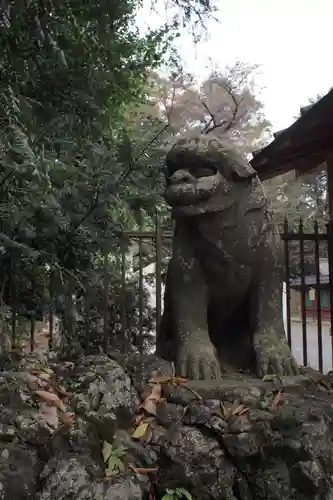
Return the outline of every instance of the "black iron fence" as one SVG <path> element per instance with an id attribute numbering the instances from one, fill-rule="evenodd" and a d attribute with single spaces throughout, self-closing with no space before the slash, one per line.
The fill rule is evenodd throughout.
<path id="1" fill-rule="evenodd" d="M 119 254 L 110 256 L 107 251 L 100 257 L 100 267 L 103 278 L 97 287 L 92 286 L 87 278 L 87 285 L 72 290 L 75 304 L 71 301 L 72 310 L 80 317 L 71 328 L 79 330 L 86 343 L 98 341 L 106 351 L 116 345 L 125 353 L 131 344 L 141 353 L 153 348 L 155 331 L 161 320 L 163 301 L 163 284 L 167 263 L 171 253 L 172 229 L 162 226 L 161 219 L 157 215 L 155 227 L 150 230 L 124 232 L 119 242 Z M 285 325 L 287 338 L 295 356 L 300 363 L 306 365 L 310 364 L 321 371 L 326 371 L 332 368 L 333 354 L 332 332 L 333 310 L 333 279 L 333 224 L 329 223 L 324 230 L 320 231 L 317 223 L 310 227 L 301 221 L 297 228 L 291 228 L 286 219 L 281 236 L 284 244 L 285 276 L 283 300 Z M 54 343 L 56 310 L 54 292 L 50 279 L 50 300 L 45 319 L 47 324 L 49 347 Z M 16 347 L 19 321 L 16 307 L 11 308 L 7 324 L 12 347 Z M 27 344 L 32 352 L 35 347 L 36 314 L 31 314 L 27 320 L 29 324 L 29 338 Z M 96 333 L 92 328 L 96 325 Z"/>
<path id="2" fill-rule="evenodd" d="M 173 230 L 170 226 L 162 227 L 161 218 L 157 215 L 154 228 L 150 230 L 129 231 L 123 232 L 121 246 L 121 328 L 123 340 L 123 351 L 126 351 L 131 339 L 133 344 L 132 326 L 129 322 L 126 306 L 126 299 L 130 288 L 135 291 L 138 297 L 137 312 L 136 342 L 134 342 L 140 353 L 152 347 L 156 330 L 160 323 L 162 313 L 163 287 L 167 262 L 170 256 Z M 151 341 L 148 346 L 144 346 L 144 341 L 147 336 L 146 309 L 151 308 L 154 312 L 153 324 L 150 325 Z"/>
<path id="3" fill-rule="evenodd" d="M 332 310 L 333 304 L 332 296 L 333 256 L 333 241 L 332 222 L 327 224 L 326 231 L 320 232 L 316 221 L 311 229 L 305 228 L 301 219 L 297 229 L 290 230 L 287 219 L 284 224 L 284 229 L 281 235 L 284 245 L 285 269 L 285 309 L 286 331 L 288 342 L 299 361 L 305 366 L 309 364 L 321 371 L 331 369 L 333 360 L 332 328 L 333 314 Z M 299 321 L 300 328 L 296 325 Z"/>
<path id="4" fill-rule="evenodd" d="M 320 231 L 317 222 L 305 228 L 303 222 L 299 222 L 298 227 L 290 227 L 286 219 L 281 236 L 284 246 L 284 265 L 285 271 L 283 301 L 284 305 L 284 316 L 287 339 L 299 363 L 306 365 L 310 364 L 321 371 L 331 369 L 333 365 L 333 346 L 331 333 L 333 317 L 332 306 L 332 281 L 333 271 L 332 267 L 333 259 L 333 236 L 332 223 L 328 224 L 325 231 Z M 123 236 L 139 242 L 138 258 L 140 271 L 138 275 L 138 292 L 141 296 L 144 285 L 144 274 L 142 270 L 142 241 L 152 241 L 155 249 L 155 265 L 156 327 L 161 319 L 162 301 L 162 266 L 162 248 L 172 239 L 172 232 L 168 230 L 162 231 L 157 220 L 155 231 L 127 233 Z M 124 336 L 131 325 L 123 325 Z M 126 287 L 125 274 L 122 286 Z M 123 271 L 127 267 L 124 259 Z M 142 327 L 139 334 L 143 336 Z M 127 317 L 124 311 L 123 318 Z"/>

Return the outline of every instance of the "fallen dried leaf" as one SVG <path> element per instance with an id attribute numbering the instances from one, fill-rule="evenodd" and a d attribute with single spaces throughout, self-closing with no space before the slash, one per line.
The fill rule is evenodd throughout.
<path id="1" fill-rule="evenodd" d="M 227 421 L 231 418 L 232 414 L 232 409 L 230 408 L 225 408 L 223 414 L 225 420 Z"/>
<path id="2" fill-rule="evenodd" d="M 330 381 L 327 377 L 323 376 L 325 377 L 320 378 L 319 382 L 317 382 L 325 388 L 329 390 L 333 389 L 332 388 L 332 385 Z"/>
<path id="3" fill-rule="evenodd" d="M 132 433 L 132 438 L 137 439 L 143 438 L 146 434 L 148 430 L 149 426 L 149 424 L 145 422 L 142 422 L 135 430 L 133 434 Z"/>
<path id="4" fill-rule="evenodd" d="M 140 395 L 141 402 L 142 401 L 143 401 L 151 394 L 152 390 L 152 386 L 150 385 L 148 385 Z"/>
<path id="5" fill-rule="evenodd" d="M 173 377 L 173 382 L 177 384 L 181 384 L 186 383 L 190 381 L 190 379 L 182 377 Z"/>
<path id="6" fill-rule="evenodd" d="M 55 391 L 61 396 L 65 398 L 71 398 L 73 395 L 73 393 L 69 392 L 67 392 L 65 388 L 62 386 L 54 386 Z"/>
<path id="7" fill-rule="evenodd" d="M 41 372 L 42 371 L 35 369 L 33 369 L 29 371 L 30 374 L 35 375 L 39 375 Z"/>
<path id="8" fill-rule="evenodd" d="M 40 403 L 39 412 L 39 416 L 41 420 L 45 420 L 49 426 L 53 428 L 55 430 L 58 428 L 59 424 L 59 414 L 57 408 L 53 406 L 49 406 L 46 402 L 42 402 Z"/>
<path id="9" fill-rule="evenodd" d="M 244 414 L 248 412 L 249 408 L 244 405 L 239 403 L 240 402 L 236 400 L 230 405 L 232 406 L 226 407 L 221 401 L 220 404 L 221 412 L 225 420 L 229 420 L 232 416 L 239 416 Z"/>
<path id="10" fill-rule="evenodd" d="M 57 395 L 53 393 L 43 390 L 36 390 L 35 393 L 38 396 L 51 406 L 54 406 L 60 410 L 61 411 L 65 413 L 66 409 L 63 403 Z"/>
<path id="11" fill-rule="evenodd" d="M 188 404 L 184 409 L 182 414 L 181 417 L 177 420 L 176 425 L 178 425 L 183 419 L 186 415 L 189 409 L 189 408 Z"/>
<path id="12" fill-rule="evenodd" d="M 144 420 L 146 421 L 144 422 L 150 423 L 154 423 L 156 422 L 156 418 L 152 415 L 147 415 L 149 416 L 146 416 Z"/>
<path id="13" fill-rule="evenodd" d="M 150 443 L 152 439 L 153 435 L 152 429 L 149 425 L 145 436 L 145 441 L 146 443 Z"/>
<path id="14" fill-rule="evenodd" d="M 240 415 L 240 416 L 245 414 L 249 412 L 250 410 L 250 408 L 249 407 L 245 407 L 244 405 L 244 409 L 239 412 L 238 415 Z"/>
<path id="15" fill-rule="evenodd" d="M 232 409 L 232 411 L 231 415 L 234 416 L 238 415 L 239 416 L 245 413 L 250 409 L 245 406 L 246 405 L 240 404 L 242 405 L 238 405 L 236 408 Z"/>
<path id="16" fill-rule="evenodd" d="M 189 381 L 189 379 L 180 377 L 176 377 L 168 375 L 159 375 L 155 377 L 154 377 L 149 380 L 149 383 L 157 384 L 176 383 L 176 384 L 181 383 L 185 383 Z"/>
<path id="17" fill-rule="evenodd" d="M 75 414 L 71 412 L 63 412 L 65 413 L 61 413 L 59 418 L 60 420 L 65 426 L 70 427 L 73 425 L 75 417 Z"/>
<path id="18" fill-rule="evenodd" d="M 184 388 L 193 394 L 194 397 L 200 402 L 202 402 L 203 398 L 193 389 L 187 386 L 182 384 L 183 383 L 178 384 L 183 388 Z"/>
<path id="19" fill-rule="evenodd" d="M 40 374 L 39 372 L 38 378 L 44 381 L 49 381 L 51 377 L 51 374 L 47 373 L 45 373 L 41 372 Z"/>
<path id="20" fill-rule="evenodd" d="M 148 397 L 141 403 L 140 407 L 142 408 L 148 413 L 152 415 L 156 415 L 156 408 L 161 399 L 161 395 L 162 391 L 161 385 L 157 384 L 152 385 L 152 390 Z"/>
<path id="21" fill-rule="evenodd" d="M 142 421 L 144 417 L 143 413 L 142 413 L 138 415 L 137 415 L 134 420 L 133 423 L 133 427 L 137 427 Z"/>
<path id="22" fill-rule="evenodd" d="M 41 388 L 47 388 L 49 387 L 49 383 L 47 381 L 43 380 L 38 377 L 36 380 L 36 385 Z"/>
<path id="23" fill-rule="evenodd" d="M 226 410 L 227 410 L 222 401 L 220 401 L 220 407 L 221 415 L 224 419 L 225 417 Z"/>
<path id="24" fill-rule="evenodd" d="M 140 474 L 147 474 L 157 472 L 158 469 L 156 468 L 147 468 L 135 467 L 134 465 L 130 464 L 128 464 L 129 468 L 134 472 Z"/>
<path id="25" fill-rule="evenodd" d="M 282 392 L 281 388 L 276 394 L 273 400 L 272 405 L 273 408 L 277 408 L 281 402 Z"/>

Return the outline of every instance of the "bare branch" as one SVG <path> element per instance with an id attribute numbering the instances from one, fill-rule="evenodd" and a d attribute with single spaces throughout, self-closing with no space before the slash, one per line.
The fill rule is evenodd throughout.
<path id="1" fill-rule="evenodd" d="M 175 78 L 172 79 L 173 85 L 172 91 L 171 102 L 169 108 L 169 110 L 165 102 L 166 117 L 168 125 L 173 133 L 173 130 L 171 121 L 171 117 L 174 105 L 176 94 L 176 85 Z"/>
<path id="2" fill-rule="evenodd" d="M 216 129 L 224 127 L 223 132 L 227 132 L 233 127 L 236 122 L 236 119 L 242 99 L 237 100 L 235 93 L 228 83 L 224 88 L 232 100 L 234 105 L 233 108 L 232 116 L 227 125 L 223 119 L 218 124 L 214 115 L 210 110 L 207 104 L 203 101 L 201 101 L 204 107 L 210 116 L 210 120 L 205 127 L 203 133 L 207 134 Z"/>
<path id="3" fill-rule="evenodd" d="M 229 122 L 224 129 L 224 132 L 226 132 L 230 130 L 235 123 L 240 104 L 242 100 L 241 98 L 239 102 L 238 102 L 236 98 L 235 94 L 229 86 L 227 84 L 226 89 L 227 93 L 229 94 L 234 104 L 234 108 L 232 116 Z"/>
<path id="4" fill-rule="evenodd" d="M 209 121 L 204 128 L 204 132 L 205 134 L 209 132 L 210 130 L 211 125 L 213 125 L 212 130 L 217 127 L 215 116 L 213 114 L 210 110 L 207 104 L 202 100 L 201 101 L 202 106 L 206 109 L 206 110 L 210 116 L 210 120 Z"/>

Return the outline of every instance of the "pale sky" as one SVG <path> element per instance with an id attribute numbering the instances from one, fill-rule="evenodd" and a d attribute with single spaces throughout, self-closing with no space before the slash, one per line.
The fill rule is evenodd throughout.
<path id="1" fill-rule="evenodd" d="M 308 104 L 308 99 L 317 95 L 325 93 L 333 86 L 333 65 L 331 61 L 330 50 L 332 46 L 333 0 L 216 0 L 216 4 L 219 8 L 219 23 L 209 22 L 209 40 L 199 42 L 195 49 L 189 36 L 183 35 L 179 42 L 186 69 L 200 78 L 205 76 L 210 57 L 219 69 L 238 60 L 261 65 L 261 74 L 257 80 L 259 84 L 265 87 L 261 94 L 261 99 L 264 103 L 266 116 L 272 123 L 274 132 L 291 125 L 301 106 Z M 152 26 L 155 18 L 146 12 L 143 18 Z M 165 12 L 161 11 L 160 15 L 165 17 Z"/>

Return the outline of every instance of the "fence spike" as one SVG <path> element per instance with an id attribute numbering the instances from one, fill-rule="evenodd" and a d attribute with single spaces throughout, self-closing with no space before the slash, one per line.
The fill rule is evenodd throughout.
<path id="1" fill-rule="evenodd" d="M 304 218 L 300 217 L 299 224 L 299 232 L 302 233 L 303 233 L 303 229 L 304 227 L 303 223 L 303 219 Z"/>
<path id="2" fill-rule="evenodd" d="M 289 225 L 287 215 L 285 215 L 284 222 L 284 233 L 287 234 L 289 230 Z"/>

